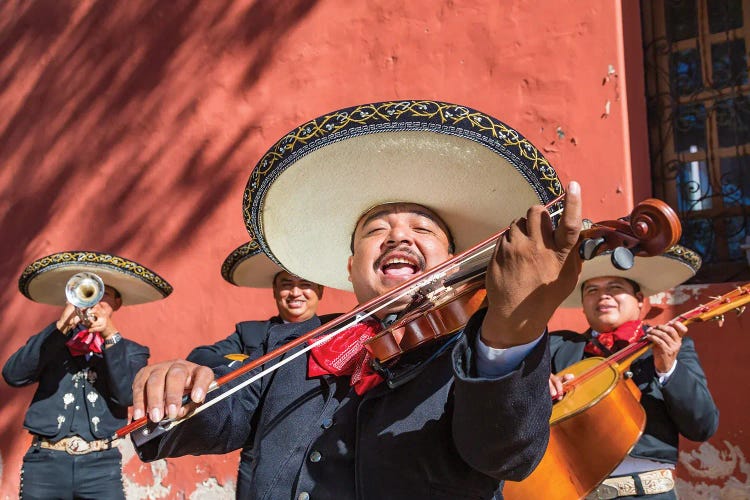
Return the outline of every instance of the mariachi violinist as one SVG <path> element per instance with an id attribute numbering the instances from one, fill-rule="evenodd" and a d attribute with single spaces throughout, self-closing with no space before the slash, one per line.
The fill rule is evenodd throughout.
<path id="1" fill-rule="evenodd" d="M 329 287 L 353 290 L 361 306 L 381 297 L 492 235 L 519 216 L 506 237 L 500 239 L 486 275 L 488 307 L 476 313 L 464 328 L 410 352 L 385 369 L 372 363 L 364 344 L 405 311 L 411 296 L 394 299 L 371 316 L 306 352 L 296 348 L 277 371 L 210 406 L 165 434 L 151 429 L 130 434 L 142 459 L 226 452 L 251 445 L 256 454 L 246 498 L 501 498 L 501 481 L 525 478 L 540 459 L 548 442 L 551 402 L 548 393 L 549 363 L 545 322 L 574 287 L 578 269 L 574 249 L 580 229 L 580 188 L 571 182 L 565 211 L 556 230 L 543 206 L 563 190 L 553 170 L 539 152 L 517 132 L 489 116 L 466 107 L 439 102 L 409 100 L 363 105 L 330 113 L 294 129 L 271 148 L 254 169 L 245 194 L 245 221 L 262 248 L 288 271 Z M 183 359 L 149 366 L 139 372 L 134 383 L 134 418 L 156 421 L 185 415 L 183 387 L 194 402 L 202 402 L 217 372 Z M 279 326 L 266 347 L 269 351 L 311 330 L 308 324 L 292 323 Z"/>
<path id="2" fill-rule="evenodd" d="M 172 292 L 172 287 L 154 272 L 137 263 L 117 256 L 94 252 L 75 251 L 53 254 L 31 263 L 19 278 L 19 290 L 34 302 L 64 306 L 59 318 L 34 335 L 9 358 L 3 368 L 3 377 L 10 386 L 19 387 L 37 383 L 37 389 L 25 416 L 24 427 L 32 434 L 32 444 L 23 459 L 20 496 L 25 499 L 58 498 L 124 498 L 121 457 L 117 441 L 110 438 L 115 430 L 127 422 L 128 408 L 132 403 L 132 382 L 136 372 L 147 364 L 150 349 L 122 336 L 111 316 L 123 305 L 135 305 L 165 298 Z M 92 301 L 81 307 L 89 297 Z"/>

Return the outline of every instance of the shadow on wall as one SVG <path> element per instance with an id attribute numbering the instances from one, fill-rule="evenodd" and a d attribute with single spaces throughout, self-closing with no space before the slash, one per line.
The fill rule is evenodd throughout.
<path id="1" fill-rule="evenodd" d="M 63 0 L 15 1 L 0 3 L 0 189 L 0 317 L 5 335 L 33 333 L 11 302 L 19 300 L 17 288 L 18 269 L 51 248 L 48 241 L 75 241 L 79 248 L 118 253 L 123 248 L 136 259 L 159 270 L 159 263 L 186 249 L 235 186 L 244 182 L 254 157 L 268 144 L 256 135 L 269 103 L 245 101 L 289 33 L 317 4 L 312 0 L 262 1 L 135 0 L 127 2 Z M 4 384 L 1 390 L 6 410 L 0 435 L 4 455 L 28 436 L 18 432 L 30 393 L 11 389 Z M 237 224 L 241 223 L 236 195 Z M 12 352 L 3 350 L 3 363 Z"/>

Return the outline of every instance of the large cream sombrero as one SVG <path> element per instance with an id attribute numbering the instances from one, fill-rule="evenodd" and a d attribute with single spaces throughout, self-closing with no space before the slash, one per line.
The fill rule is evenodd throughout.
<path id="1" fill-rule="evenodd" d="M 132 305 L 154 301 L 167 297 L 173 290 L 172 286 L 159 275 L 142 265 L 130 260 L 114 255 L 89 251 L 71 251 L 57 253 L 38 259 L 27 266 L 19 279 L 19 290 L 27 297 L 36 302 L 54 305 L 66 305 L 65 286 L 70 277 L 77 273 L 86 271 L 97 274 L 105 284 L 117 289 L 121 293 L 123 305 Z"/>
<path id="2" fill-rule="evenodd" d="M 700 268 L 702 261 L 697 253 L 680 245 L 674 245 L 661 255 L 650 257 L 635 257 L 633 267 L 628 270 L 622 270 L 615 267 L 611 260 L 611 252 L 606 252 L 588 261 L 584 261 L 577 285 L 572 294 L 562 303 L 561 307 L 582 307 L 581 287 L 585 281 L 593 278 L 609 276 L 623 277 L 638 283 L 644 296 L 648 297 L 675 287 L 681 284 L 694 276 Z"/>
<path id="3" fill-rule="evenodd" d="M 282 268 L 265 255 L 257 243 L 251 240 L 237 248 L 224 260 L 221 269 L 222 277 L 228 282 L 237 286 L 257 288 L 271 288 L 275 275 L 283 270 Z"/>
<path id="4" fill-rule="evenodd" d="M 563 190 L 555 171 L 537 149 L 516 131 L 492 117 L 464 106 L 433 101 L 405 100 L 362 105 L 332 112 L 302 125 L 281 138 L 259 161 L 252 172 L 244 194 L 243 214 L 250 236 L 270 258 L 292 273 L 329 287 L 351 290 L 346 268 L 351 234 L 360 215 L 374 206 L 390 202 L 410 202 L 424 205 L 438 214 L 450 228 L 459 252 L 498 232 L 516 218 L 524 216 L 531 205 L 549 202 Z"/>

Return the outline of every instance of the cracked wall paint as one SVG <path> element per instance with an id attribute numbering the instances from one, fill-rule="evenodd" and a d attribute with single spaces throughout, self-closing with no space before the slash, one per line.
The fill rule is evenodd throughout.
<path id="1" fill-rule="evenodd" d="M 128 500 L 146 499 L 152 500 L 168 498 L 172 487 L 161 484 L 168 474 L 169 469 L 166 460 L 158 460 L 148 464 L 153 478 L 153 484 L 149 485 L 145 485 L 139 484 L 129 478 L 127 475 L 123 474 L 123 482 L 125 490 L 125 495 Z"/>
<path id="2" fill-rule="evenodd" d="M 692 300 L 697 300 L 701 298 L 705 289 L 709 287 L 708 285 L 682 285 L 670 291 L 655 294 L 649 297 L 649 300 L 652 305 L 664 305 L 675 306 L 684 304 Z"/>
<path id="3" fill-rule="evenodd" d="M 235 497 L 235 486 L 234 482 L 230 481 L 222 487 L 215 478 L 211 477 L 201 482 L 196 484 L 196 488 L 190 495 L 189 500 L 233 500 Z"/>
<path id="4" fill-rule="evenodd" d="M 692 479 L 702 479 L 705 481 L 690 481 L 678 478 L 676 482 L 679 495 L 682 500 L 745 500 L 750 499 L 750 467 L 740 447 L 725 440 L 721 450 L 709 442 L 701 443 L 697 449 L 692 451 L 679 453 L 679 462 L 689 473 Z"/>

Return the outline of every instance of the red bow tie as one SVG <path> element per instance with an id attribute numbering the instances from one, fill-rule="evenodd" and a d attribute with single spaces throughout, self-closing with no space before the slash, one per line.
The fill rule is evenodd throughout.
<path id="1" fill-rule="evenodd" d="M 596 356 L 608 356 L 634 342 L 642 338 L 644 334 L 641 321 L 630 321 L 621 325 L 612 332 L 601 333 L 593 339 L 588 342 L 584 350 L 585 353 Z"/>
<path id="2" fill-rule="evenodd" d="M 67 341 L 66 345 L 73 356 L 79 356 L 91 353 L 97 354 L 101 354 L 104 341 L 102 335 L 98 332 L 91 332 L 87 329 L 84 329 L 75 334 L 72 338 Z"/>
<path id="3" fill-rule="evenodd" d="M 350 385 L 354 387 L 356 393 L 361 395 L 382 382 L 383 378 L 373 370 L 370 364 L 371 356 L 364 347 L 364 342 L 372 338 L 382 330 L 380 322 L 374 319 L 368 319 L 363 322 L 353 326 L 339 333 L 326 342 L 311 349 L 308 361 L 308 376 L 313 377 L 329 374 L 337 376 L 351 375 Z M 315 343 L 315 339 L 308 341 L 309 344 Z"/>

